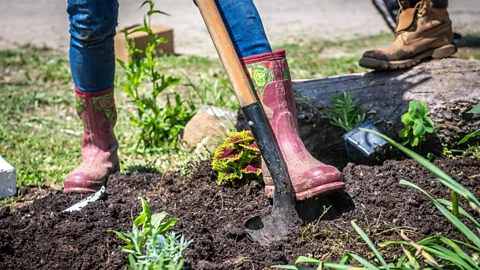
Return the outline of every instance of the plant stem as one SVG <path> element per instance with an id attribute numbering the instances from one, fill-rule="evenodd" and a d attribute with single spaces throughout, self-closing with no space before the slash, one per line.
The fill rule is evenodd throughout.
<path id="1" fill-rule="evenodd" d="M 452 191 L 452 196 L 451 194 L 452 200 L 452 211 L 455 217 L 460 218 L 459 209 L 459 197 L 458 193 L 456 193 L 453 189 Z"/>

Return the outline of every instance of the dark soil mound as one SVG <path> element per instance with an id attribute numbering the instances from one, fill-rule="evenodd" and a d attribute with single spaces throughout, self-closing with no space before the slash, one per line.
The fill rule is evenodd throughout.
<path id="1" fill-rule="evenodd" d="M 66 214 L 60 212 L 83 196 L 41 190 L 37 188 L 25 189 L 20 201 L 13 206 L 0 208 L 0 269 L 122 269 L 125 264 L 124 256 L 117 247 L 123 243 L 114 234 L 106 233 L 107 229 L 126 231 L 131 230 L 131 220 L 140 210 L 138 197 L 146 198 L 153 212 L 167 211 L 171 217 L 179 217 L 180 221 L 176 228 L 194 241 L 186 252 L 186 258 L 195 269 L 260 269 L 276 264 L 292 263 L 297 256 L 311 254 L 323 259 L 336 260 L 347 250 L 369 257 L 370 252 L 350 226 L 350 221 L 355 219 L 376 242 L 399 238 L 399 230 L 404 228 L 412 239 L 419 239 L 437 233 L 455 238 L 461 237 L 421 194 L 398 183 L 400 179 L 410 180 L 437 197 L 448 198 L 450 192 L 439 183 L 425 170 L 412 161 L 388 161 L 382 166 L 371 167 L 348 165 L 344 171 L 348 194 L 329 194 L 328 199 L 335 204 L 330 217 L 336 216 L 335 220 L 311 223 L 293 234 L 289 242 L 274 244 L 266 248 L 252 241 L 243 229 L 244 222 L 250 217 L 268 212 L 271 204 L 257 184 L 237 189 L 216 186 L 216 176 L 210 169 L 209 162 L 202 162 L 189 180 L 182 176 L 140 173 L 129 175 L 113 174 L 109 180 L 108 196 L 105 200 L 91 204 L 80 213 Z M 480 162 L 467 159 L 457 160 L 440 160 L 435 163 L 476 194 L 480 193 L 479 180 Z M 390 256 L 396 250 L 389 250 Z"/>

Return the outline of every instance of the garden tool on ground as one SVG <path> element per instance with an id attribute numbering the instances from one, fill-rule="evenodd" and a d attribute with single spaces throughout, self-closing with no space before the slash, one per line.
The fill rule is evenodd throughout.
<path id="1" fill-rule="evenodd" d="M 295 206 L 295 192 L 288 173 L 286 164 L 272 129 L 257 95 L 253 90 L 250 84 L 244 69 L 236 52 L 214 0 L 197 0 L 196 2 L 221 60 L 229 78 L 248 124 L 257 143 L 274 183 L 275 189 L 273 197 L 273 205 L 271 214 L 262 218 L 255 217 L 246 221 L 247 231 L 252 238 L 263 245 L 267 245 L 274 241 L 286 239 L 299 218 Z"/>
<path id="2" fill-rule="evenodd" d="M 98 191 L 92 194 L 64 210 L 61 212 L 73 212 L 82 210 L 85 207 L 89 204 L 93 202 L 97 201 L 101 199 L 105 196 L 106 187 L 102 186 Z"/>

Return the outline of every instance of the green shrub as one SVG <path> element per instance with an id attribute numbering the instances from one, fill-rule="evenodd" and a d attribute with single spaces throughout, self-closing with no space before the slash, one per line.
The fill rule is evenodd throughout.
<path id="1" fill-rule="evenodd" d="M 127 41 L 127 46 L 129 54 L 129 61 L 126 63 L 118 59 L 119 64 L 124 70 L 128 79 L 123 86 L 124 92 L 130 96 L 136 105 L 136 114 L 130 114 L 131 123 L 140 128 L 139 138 L 135 149 L 141 153 L 146 149 L 154 149 L 177 148 L 180 135 L 188 121 L 192 118 L 196 111 L 196 108 L 192 102 L 183 100 L 178 93 L 174 93 L 173 103 L 169 95 L 166 95 L 166 100 L 164 106 L 159 105 L 158 100 L 159 95 L 165 92 L 166 89 L 179 83 L 180 79 L 160 73 L 155 69 L 158 64 L 158 59 L 154 57 L 155 49 L 159 44 L 167 42 L 164 38 L 160 38 L 152 32 L 150 27 L 151 16 L 156 13 L 166 14 L 162 12 L 154 9 L 154 4 L 152 0 L 147 0 L 142 5 L 148 4 L 150 8 L 146 16 L 145 14 L 143 27 L 136 29 L 123 31 Z M 136 53 L 142 53 L 142 50 L 135 48 L 135 41 L 129 36 L 135 32 L 143 32 L 148 34 L 149 40 L 144 52 L 145 58 L 136 58 Z M 141 93 L 142 84 L 145 78 L 151 83 L 151 89 L 148 95 Z"/>
<path id="2" fill-rule="evenodd" d="M 261 172 L 261 161 L 260 152 L 256 143 L 250 131 L 243 131 L 230 133 L 228 137 L 222 145 L 217 148 L 212 164 L 212 169 L 218 172 L 218 185 L 221 185 L 225 181 L 230 183 L 234 186 L 238 186 L 243 184 L 247 184 L 252 180 L 259 180 Z"/>

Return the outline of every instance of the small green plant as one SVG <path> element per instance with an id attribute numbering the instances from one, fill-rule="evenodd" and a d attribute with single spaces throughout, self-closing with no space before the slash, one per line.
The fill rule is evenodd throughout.
<path id="1" fill-rule="evenodd" d="M 424 194 L 451 224 L 457 228 L 463 237 L 463 241 L 450 239 L 442 236 L 431 236 L 416 242 L 409 239 L 401 232 L 402 241 L 392 241 L 380 243 L 379 247 L 398 246 L 404 251 L 394 262 L 387 263 L 382 255 L 362 229 L 352 220 L 352 225 L 355 230 L 366 243 L 375 255 L 375 261 L 369 260 L 352 253 L 346 253 L 338 263 L 325 262 L 311 258 L 302 256 L 297 259 L 294 265 L 285 265 L 271 266 L 276 269 L 307 270 L 303 265 L 314 265 L 318 270 L 325 269 L 389 269 L 393 270 L 422 269 L 460 269 L 465 270 L 480 269 L 480 238 L 478 234 L 480 230 L 480 221 L 458 205 L 460 197 L 466 199 L 471 207 L 476 213 L 480 213 L 480 202 L 471 192 L 425 158 L 410 150 L 386 136 L 377 132 L 365 129 L 360 130 L 378 135 L 416 161 L 430 172 L 444 185 L 452 190 L 452 201 L 434 198 L 424 190 L 409 181 L 401 180 L 400 184 L 406 185 L 415 189 Z M 472 231 L 461 219 L 467 219 L 476 230 Z M 353 258 L 360 266 L 349 265 Z"/>
<path id="2" fill-rule="evenodd" d="M 425 133 L 434 133 L 434 123 L 428 116 L 429 113 L 427 104 L 423 102 L 411 100 L 409 104 L 409 108 L 407 112 L 401 116 L 401 120 L 405 127 L 400 131 L 399 136 L 404 139 L 403 145 L 409 145 L 413 148 L 419 146 L 422 142 L 426 141 Z"/>
<path id="3" fill-rule="evenodd" d="M 185 241 L 184 236 L 175 232 L 169 230 L 178 222 L 178 218 L 171 218 L 163 222 L 168 213 L 164 212 L 156 214 L 151 214 L 150 209 L 146 201 L 142 198 L 140 198 L 142 205 L 142 211 L 139 215 L 133 222 L 132 231 L 127 233 L 111 230 L 107 230 L 107 232 L 112 232 L 128 244 L 121 247 L 122 251 L 128 254 L 127 257 L 129 264 L 129 269 L 134 270 L 178 270 L 182 269 L 184 262 L 182 258 L 183 253 L 192 241 Z"/>
<path id="4" fill-rule="evenodd" d="M 360 108 L 357 101 L 353 100 L 352 95 L 344 91 L 342 94 L 329 97 L 333 105 L 325 109 L 325 114 L 326 118 L 330 119 L 331 124 L 338 126 L 342 128 L 348 132 L 352 130 L 361 123 L 365 121 L 366 117 L 366 112 Z"/>
<path id="5" fill-rule="evenodd" d="M 218 172 L 218 185 L 221 185 L 225 181 L 230 183 L 234 186 L 238 186 L 243 184 L 247 184 L 252 180 L 259 180 L 261 172 L 261 161 L 260 152 L 256 143 L 250 131 L 243 131 L 230 133 L 228 137 L 222 145 L 217 148 L 212 164 L 212 169 Z"/>
<path id="6" fill-rule="evenodd" d="M 178 93 L 174 93 L 173 103 L 170 99 L 170 95 L 167 94 L 165 103 L 162 107 L 157 100 L 160 94 L 164 93 L 166 89 L 179 83 L 179 79 L 159 73 L 156 69 L 158 62 L 158 58 L 154 58 L 156 52 L 155 50 L 159 44 L 167 42 L 166 40 L 153 33 L 151 29 L 151 16 L 154 14 L 167 14 L 154 8 L 153 0 L 145 0 L 141 6 L 149 4 L 149 11 L 144 17 L 144 23 L 142 27 L 131 30 L 124 30 L 129 56 L 128 63 L 118 60 L 119 64 L 124 70 L 127 76 L 127 80 L 123 87 L 124 92 L 130 96 L 135 104 L 137 109 L 136 114 L 131 114 L 130 119 L 133 124 L 140 128 L 139 138 L 135 149 L 140 152 L 146 149 L 154 149 L 177 148 L 180 135 L 188 121 L 192 118 L 195 113 L 196 109 L 195 105 L 189 101 L 184 101 Z M 129 36 L 136 32 L 143 32 L 148 34 L 149 41 L 144 51 L 135 47 L 135 40 Z M 142 84 L 145 77 L 151 84 L 151 90 L 148 96 L 141 93 Z M 137 58 L 136 55 L 143 52 L 145 54 L 145 58 Z"/>

